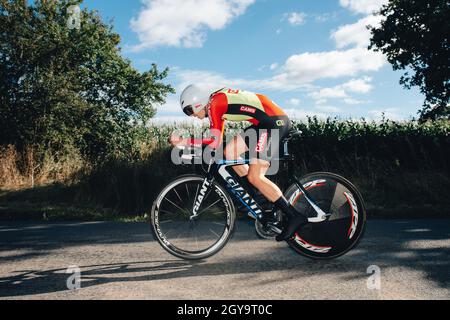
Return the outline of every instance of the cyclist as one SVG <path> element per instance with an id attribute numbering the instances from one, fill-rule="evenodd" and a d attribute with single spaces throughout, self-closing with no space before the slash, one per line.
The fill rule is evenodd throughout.
<path id="1" fill-rule="evenodd" d="M 208 117 L 210 121 L 210 129 L 211 137 L 206 139 L 184 139 L 175 135 L 171 135 L 171 142 L 174 146 L 181 145 L 208 145 L 212 148 L 216 148 L 222 143 L 225 121 L 247 121 L 253 124 L 240 135 L 235 136 L 225 149 L 224 154 L 227 160 L 237 160 L 244 153 L 253 148 L 255 156 L 251 159 L 249 165 L 233 166 L 234 171 L 238 174 L 247 190 L 249 184 L 256 188 L 265 198 L 274 204 L 277 209 L 281 209 L 288 216 L 282 228 L 282 233 L 275 238 L 279 241 L 291 239 L 299 228 L 309 222 L 307 218 L 295 210 L 286 199 L 277 185 L 265 176 L 270 166 L 270 159 L 267 150 L 271 145 L 272 136 L 271 129 L 279 129 L 278 141 L 273 144 L 277 145 L 287 136 L 291 128 L 291 123 L 284 111 L 264 95 L 252 93 L 247 91 L 224 88 L 213 92 L 204 87 L 197 85 L 190 85 L 182 92 L 180 100 L 181 108 L 186 115 L 202 119 Z M 245 136 L 249 130 L 255 130 L 257 137 L 257 146 L 252 146 L 246 141 Z"/>

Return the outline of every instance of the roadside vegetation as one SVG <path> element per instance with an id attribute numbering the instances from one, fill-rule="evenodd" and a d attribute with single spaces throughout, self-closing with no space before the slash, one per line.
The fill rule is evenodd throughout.
<path id="1" fill-rule="evenodd" d="M 146 71 L 138 71 L 122 54 L 120 37 L 111 23 L 104 22 L 98 12 L 85 8 L 79 12 L 70 9 L 81 4 L 83 0 L 0 0 L 0 219 L 111 219 L 128 220 L 143 219 L 160 189 L 170 179 L 180 174 L 200 170 L 197 166 L 175 166 L 170 160 L 169 134 L 174 130 L 184 129 L 197 134 L 206 128 L 175 125 L 149 125 L 159 106 L 164 105 L 167 95 L 175 91 L 167 79 L 170 70 L 152 64 Z M 292 150 L 298 161 L 298 175 L 315 171 L 331 171 L 346 176 L 362 190 L 371 217 L 450 217 L 450 176 L 448 157 L 450 153 L 449 90 L 448 0 L 395 0 L 388 3 L 380 12 L 386 19 L 378 28 L 372 29 L 371 48 L 383 52 L 395 70 L 406 70 L 400 82 L 406 88 L 419 87 L 425 98 L 417 121 L 392 122 L 386 119 L 378 123 L 340 119 L 319 120 L 314 117 L 294 125 L 305 134 L 293 143 Z M 239 130 L 243 125 L 235 125 L 229 130 Z"/>
<path id="2" fill-rule="evenodd" d="M 298 175 L 316 171 L 329 171 L 344 175 L 360 188 L 367 204 L 370 217 L 450 217 L 450 199 L 447 194 L 450 189 L 450 167 L 448 159 L 450 148 L 450 122 L 446 120 L 422 123 L 414 121 L 400 122 L 385 120 L 379 123 L 362 121 L 347 121 L 332 119 L 322 121 L 310 117 L 308 121 L 296 122 L 295 127 L 303 132 L 303 136 L 292 143 L 291 150 L 297 160 Z M 49 154 L 38 166 L 28 153 L 20 154 L 11 145 L 1 152 L 0 163 L 0 217 L 11 219 L 16 217 L 58 219 L 122 219 L 126 217 L 143 217 L 148 211 L 162 186 L 177 175 L 202 169 L 192 165 L 177 166 L 170 161 L 171 148 L 167 142 L 170 132 L 182 128 L 194 134 L 202 128 L 176 125 L 162 125 L 149 127 L 149 143 L 141 146 L 140 153 L 133 158 L 120 157 L 95 165 L 82 159 L 77 153 L 57 161 Z M 240 126 L 228 128 L 232 131 L 239 130 Z"/>

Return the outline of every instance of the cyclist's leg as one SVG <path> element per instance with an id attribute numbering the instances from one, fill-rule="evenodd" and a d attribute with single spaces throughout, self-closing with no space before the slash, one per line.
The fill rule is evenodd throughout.
<path id="1" fill-rule="evenodd" d="M 284 197 L 282 192 L 278 186 L 266 177 L 266 174 L 270 166 L 270 160 L 272 156 L 278 155 L 271 152 L 276 150 L 271 150 L 273 145 L 272 141 L 273 137 L 270 130 L 266 128 L 257 130 L 257 145 L 253 152 L 250 153 L 250 162 L 248 176 L 248 181 L 270 201 L 281 208 L 284 211 L 289 215 L 295 212 Z M 282 139 L 283 137 L 279 135 L 278 139 Z"/>
<path id="2" fill-rule="evenodd" d="M 248 177 L 249 182 L 265 196 L 270 201 L 274 203 L 283 196 L 282 192 L 278 186 L 266 177 L 266 173 L 271 165 L 270 162 L 273 157 L 278 157 L 278 153 L 277 146 L 279 146 L 279 140 L 283 139 L 284 135 L 283 131 L 276 127 L 275 120 L 262 123 L 258 126 L 254 128 L 255 139 L 256 145 L 252 146 L 248 145 L 251 149 L 250 156 L 250 163 Z"/>
<path id="3" fill-rule="evenodd" d="M 271 202 L 275 202 L 283 196 L 282 192 L 279 187 L 265 176 L 271 164 L 268 161 L 260 159 L 252 159 L 249 166 L 248 177 L 249 182 L 257 189 Z"/>
<path id="4" fill-rule="evenodd" d="M 276 237 L 277 241 L 287 240 L 293 237 L 298 228 L 306 224 L 308 220 L 304 215 L 296 211 L 283 195 L 280 189 L 273 182 L 266 178 L 265 174 L 270 166 L 270 159 L 273 153 L 268 151 L 278 151 L 276 150 L 270 150 L 274 137 L 272 136 L 271 131 L 267 131 L 267 129 L 272 129 L 270 122 L 263 130 L 259 130 L 258 135 L 258 143 L 250 163 L 248 179 L 268 200 L 274 203 L 275 207 L 282 210 L 287 215 L 283 228 L 282 233 Z M 273 129 L 279 129 L 278 135 L 279 143 L 286 136 L 290 128 L 289 124 L 286 119 L 282 122 L 287 125 L 278 125 L 279 122 L 273 122 L 278 126 Z M 280 146 L 276 142 L 274 146 Z"/>
<path id="5" fill-rule="evenodd" d="M 242 154 L 249 150 L 243 138 L 239 135 L 236 135 L 232 140 L 226 147 L 224 153 L 226 159 L 229 160 L 236 160 L 240 159 Z M 243 165 L 239 166 L 234 166 L 233 169 L 240 177 L 244 177 L 247 176 L 248 172 L 248 165 Z"/>
<path id="6" fill-rule="evenodd" d="M 242 133 L 234 137 L 230 143 L 229 142 L 224 151 L 225 158 L 228 160 L 235 160 L 242 159 L 241 155 L 248 151 L 250 146 L 249 141 L 249 134 L 253 139 L 257 139 L 257 127 L 253 125 L 244 130 Z M 233 169 L 242 179 L 248 183 L 247 177 L 248 173 L 249 167 L 248 165 L 242 165 L 240 166 L 234 166 Z"/>
<path id="7" fill-rule="evenodd" d="M 275 240 L 280 241 L 287 240 L 293 237 L 295 233 L 301 226 L 305 225 L 308 221 L 306 217 L 296 211 L 294 207 L 289 203 L 282 193 L 278 186 L 268 179 L 265 175 L 270 165 L 268 161 L 257 159 L 252 159 L 249 168 L 248 180 L 256 188 L 270 201 L 274 204 L 276 208 L 281 209 L 287 216 L 287 220 L 283 226 L 282 233 L 277 236 Z"/>

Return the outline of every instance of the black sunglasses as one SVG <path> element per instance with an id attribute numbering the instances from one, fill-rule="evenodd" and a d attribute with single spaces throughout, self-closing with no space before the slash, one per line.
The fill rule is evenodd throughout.
<path id="1" fill-rule="evenodd" d="M 183 112 L 188 116 L 189 116 L 193 115 L 194 111 L 193 113 L 193 109 L 191 105 L 189 105 L 183 108 Z"/>

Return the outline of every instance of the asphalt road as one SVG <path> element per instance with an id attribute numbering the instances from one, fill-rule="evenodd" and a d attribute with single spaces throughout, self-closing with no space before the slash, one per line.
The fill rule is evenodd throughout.
<path id="1" fill-rule="evenodd" d="M 198 263 L 182 261 L 167 254 L 153 239 L 148 225 L 143 223 L 114 223 L 108 222 L 86 223 L 0 223 L 0 299 L 272 299 L 450 299 L 450 220 L 377 220 L 368 222 L 367 231 L 359 246 L 347 255 L 332 261 L 313 261 L 299 256 L 284 244 L 257 239 L 251 222 L 239 222 L 234 237 L 218 255 Z M 381 271 L 379 289 L 368 287 L 367 267 L 377 265 Z M 73 274 L 66 273 L 69 266 L 78 266 L 81 273 L 81 289 L 73 290 L 67 289 L 67 279 L 73 285 Z M 378 282 L 368 281 L 372 286 Z"/>

